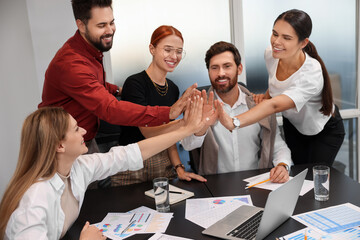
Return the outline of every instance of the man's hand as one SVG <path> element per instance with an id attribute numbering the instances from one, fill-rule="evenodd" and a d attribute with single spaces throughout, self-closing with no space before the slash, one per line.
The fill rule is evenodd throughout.
<path id="1" fill-rule="evenodd" d="M 215 102 L 215 107 L 218 113 L 218 116 L 219 120 L 224 127 L 231 131 L 236 127 L 234 125 L 232 119 L 224 110 L 221 103 L 218 101 Z"/>
<path id="2" fill-rule="evenodd" d="M 278 183 L 284 183 L 288 181 L 289 179 L 289 174 L 284 165 L 277 165 L 277 166 L 271 169 L 270 174 L 270 178 L 271 182 Z"/>
<path id="3" fill-rule="evenodd" d="M 89 222 L 86 222 L 86 223 L 83 228 L 80 234 L 80 240 L 105 240 L 106 238 L 99 229 L 94 226 L 90 226 Z"/>
<path id="4" fill-rule="evenodd" d="M 196 89 L 197 85 L 197 83 L 195 83 L 187 89 L 181 97 L 174 103 L 170 109 L 169 118 L 170 119 L 172 120 L 177 118 L 185 109 L 188 99 L 192 97 L 194 95 L 200 95 L 200 91 L 199 91 Z"/>

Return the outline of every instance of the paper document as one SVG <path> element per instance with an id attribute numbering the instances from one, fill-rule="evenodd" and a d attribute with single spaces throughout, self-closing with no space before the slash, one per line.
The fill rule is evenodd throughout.
<path id="1" fill-rule="evenodd" d="M 258 175 L 245 179 L 243 179 L 243 181 L 248 182 L 247 186 L 251 186 L 252 185 L 270 178 L 270 172 L 266 172 L 268 173 L 265 173 Z M 255 186 L 253 187 L 260 188 L 270 190 L 274 190 L 281 186 L 283 184 L 281 183 L 274 183 L 270 181 L 263 183 Z M 305 179 L 301 190 L 299 195 L 302 196 L 312 189 L 313 189 L 314 185 L 313 181 L 307 180 Z M 293 178 L 290 175 L 289 180 Z"/>
<path id="2" fill-rule="evenodd" d="M 246 195 L 242 196 L 222 197 L 210 198 L 188 199 L 186 201 L 186 207 L 185 218 L 202 227 L 206 228 L 210 226 L 230 213 L 242 205 L 247 204 L 252 206 L 252 203 L 250 195 Z"/>
<path id="3" fill-rule="evenodd" d="M 318 210 L 292 216 L 292 218 L 313 229 L 319 232 L 323 235 L 332 233 L 336 233 L 350 228 L 360 226 L 360 208 L 354 205 L 349 203 L 343 204 Z"/>
<path id="4" fill-rule="evenodd" d="M 108 213 L 104 219 L 99 223 L 93 224 L 100 229 L 106 237 L 113 239 L 123 239 L 130 236 L 135 234 L 146 233 L 150 233 L 165 232 L 170 221 L 173 216 L 173 213 L 143 212 L 136 212 L 132 213 Z"/>
<path id="5" fill-rule="evenodd" d="M 151 240 L 191 240 L 193 239 L 178 237 L 160 233 L 158 233 L 154 234 L 151 238 L 148 239 Z"/>
<path id="6" fill-rule="evenodd" d="M 347 240 L 356 240 L 360 239 L 360 228 L 358 227 L 354 227 L 356 228 L 352 228 L 341 231 L 336 233 L 323 235 L 320 233 L 312 229 L 308 228 L 302 229 L 293 233 L 287 235 L 279 238 L 277 239 L 281 240 L 304 240 L 305 238 L 305 233 L 306 235 L 306 239 L 309 240 L 342 240 L 346 239 Z"/>
<path id="7" fill-rule="evenodd" d="M 191 197 L 194 196 L 194 193 L 180 188 L 174 186 L 170 184 L 169 185 L 169 201 L 170 205 L 181 201 Z M 154 190 L 152 189 L 147 191 L 144 194 L 150 197 L 154 198 Z"/>

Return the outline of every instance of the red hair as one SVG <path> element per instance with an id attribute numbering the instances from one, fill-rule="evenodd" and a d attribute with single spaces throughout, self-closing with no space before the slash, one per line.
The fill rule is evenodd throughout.
<path id="1" fill-rule="evenodd" d="M 181 32 L 175 28 L 176 27 L 165 25 L 163 25 L 159 27 L 153 32 L 151 39 L 151 42 L 150 42 L 155 48 L 156 46 L 160 40 L 170 35 L 175 35 L 177 36 L 184 42 Z"/>

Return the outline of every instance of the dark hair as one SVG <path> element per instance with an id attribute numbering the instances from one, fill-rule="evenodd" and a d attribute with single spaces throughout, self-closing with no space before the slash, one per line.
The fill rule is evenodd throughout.
<path id="1" fill-rule="evenodd" d="M 277 18 L 274 23 L 275 24 L 279 20 L 285 21 L 291 25 L 295 31 L 298 37 L 299 42 L 304 40 L 310 36 L 312 29 L 312 22 L 310 16 L 305 12 L 297 9 L 293 9 L 282 13 Z M 320 110 L 324 115 L 329 115 L 332 113 L 333 99 L 332 91 L 329 74 L 328 73 L 324 63 L 318 53 L 313 43 L 309 41 L 307 45 L 304 47 L 303 51 L 307 53 L 310 56 L 316 59 L 320 63 L 322 70 L 324 80 L 324 84 L 322 92 L 322 106 Z"/>
<path id="2" fill-rule="evenodd" d="M 209 69 L 209 66 L 211 58 L 216 55 L 220 54 L 224 52 L 229 51 L 233 54 L 236 65 L 239 66 L 241 63 L 241 56 L 237 48 L 232 44 L 227 42 L 221 41 L 212 45 L 206 53 L 205 60 L 207 69 Z"/>
<path id="3" fill-rule="evenodd" d="M 160 40 L 166 37 L 171 35 L 175 35 L 177 36 L 184 42 L 181 32 L 175 28 L 176 27 L 166 25 L 162 25 L 155 30 L 154 31 L 151 37 L 151 42 L 150 42 L 155 48 L 156 46 Z"/>
<path id="4" fill-rule="evenodd" d="M 71 0 L 75 20 L 80 19 L 85 25 L 91 17 L 91 9 L 95 7 L 102 7 L 100 8 L 107 7 L 111 7 L 112 3 L 112 0 Z"/>

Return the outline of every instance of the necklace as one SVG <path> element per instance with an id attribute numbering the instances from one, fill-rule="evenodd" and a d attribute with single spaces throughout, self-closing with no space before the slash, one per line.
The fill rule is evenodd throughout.
<path id="1" fill-rule="evenodd" d="M 154 82 L 149 75 L 150 74 L 147 74 L 154 86 L 159 95 L 164 96 L 167 94 L 168 90 L 168 83 L 166 79 L 165 80 L 165 86 L 162 86 Z"/>

